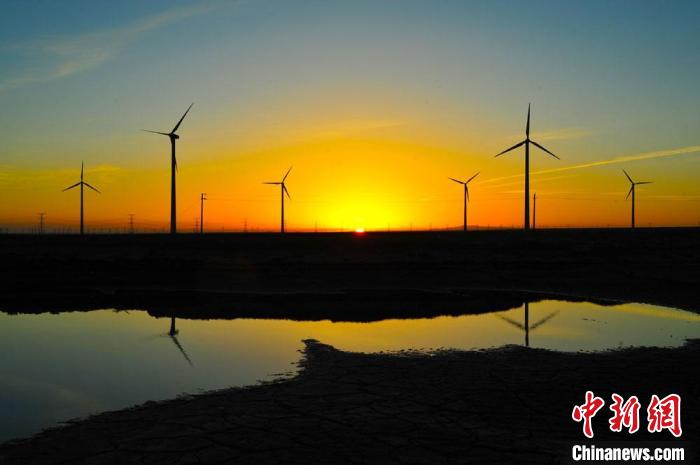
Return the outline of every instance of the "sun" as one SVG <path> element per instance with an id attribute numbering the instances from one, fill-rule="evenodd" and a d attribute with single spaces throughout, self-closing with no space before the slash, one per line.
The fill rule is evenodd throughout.
<path id="1" fill-rule="evenodd" d="M 357 234 L 363 234 L 365 233 L 365 229 L 361 227 L 357 228 L 355 230 L 356 235 Z"/>

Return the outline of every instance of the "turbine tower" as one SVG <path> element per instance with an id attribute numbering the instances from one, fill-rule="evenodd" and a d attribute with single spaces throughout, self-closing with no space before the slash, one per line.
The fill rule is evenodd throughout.
<path id="1" fill-rule="evenodd" d="M 80 235 L 84 235 L 84 187 L 88 187 L 98 193 L 101 192 L 86 182 L 84 182 L 84 165 L 81 161 L 81 168 L 80 181 L 77 183 L 62 190 L 65 192 L 79 186 L 80 188 Z"/>
<path id="2" fill-rule="evenodd" d="M 469 199 L 468 183 L 472 181 L 476 177 L 478 176 L 479 172 L 478 172 L 466 181 L 461 181 L 457 179 L 449 177 L 448 178 L 453 181 L 459 184 L 463 185 L 464 191 L 463 217 L 463 231 L 467 231 L 467 203 Z"/>
<path id="3" fill-rule="evenodd" d="M 281 191 L 281 221 L 280 230 L 283 235 L 285 232 L 285 193 L 291 201 L 290 195 L 286 187 L 285 181 L 291 171 L 292 167 L 290 167 L 287 172 L 284 176 L 281 182 L 265 182 L 264 184 L 276 185 L 280 185 Z"/>
<path id="4" fill-rule="evenodd" d="M 149 130 L 144 130 L 144 131 L 162 135 L 169 137 L 171 145 L 171 221 L 170 230 L 171 234 L 176 234 L 176 174 L 177 170 L 176 149 L 176 141 L 179 137 L 176 132 L 193 105 L 192 103 L 172 130 L 168 133 Z"/>
<path id="5" fill-rule="evenodd" d="M 635 187 L 638 185 L 648 184 L 653 183 L 649 181 L 637 182 L 633 181 L 627 172 L 623 168 L 623 172 L 629 181 L 631 185 L 625 200 L 629 199 L 631 193 L 632 198 L 631 213 L 631 228 L 635 229 Z"/>
<path id="6" fill-rule="evenodd" d="M 530 105 L 528 105 L 528 110 L 526 128 L 526 138 L 522 141 L 496 155 L 495 157 L 502 155 L 523 145 L 525 145 L 525 186 L 524 199 L 525 203 L 524 208 L 524 229 L 527 230 L 530 228 L 529 187 L 529 146 L 532 144 L 557 159 L 560 158 L 538 143 L 530 139 Z"/>

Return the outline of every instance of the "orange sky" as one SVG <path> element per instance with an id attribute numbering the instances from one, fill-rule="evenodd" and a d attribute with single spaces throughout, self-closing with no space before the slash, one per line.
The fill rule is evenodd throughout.
<path id="1" fill-rule="evenodd" d="M 462 152 L 416 142 L 397 141 L 387 137 L 333 134 L 283 146 L 201 161 L 193 160 L 192 146 L 183 134 L 179 147 L 178 200 L 178 229 L 191 231 L 199 214 L 199 192 L 206 192 L 205 225 L 209 231 L 234 230 L 276 230 L 279 225 L 279 188 L 261 183 L 279 180 L 290 165 L 294 167 L 287 181 L 292 198 L 286 205 L 288 230 L 330 230 L 363 228 L 370 230 L 460 227 L 462 219 L 462 187 L 448 180 L 447 175 L 463 179 L 482 171 L 470 185 L 469 225 L 500 227 L 521 226 L 523 212 L 523 151 L 496 159 L 489 153 Z M 565 170 L 532 175 L 531 190 L 539 192 L 537 218 L 540 227 L 628 225 L 630 203 L 624 199 L 628 186 L 619 168 L 624 165 L 638 180 L 644 180 L 626 163 L 570 169 L 562 150 L 557 150 L 565 161 L 557 161 L 540 153 L 532 153 L 532 171 Z M 154 153 L 146 165 L 155 165 L 157 159 L 165 167 L 121 167 L 103 164 L 86 165 L 86 180 L 103 191 L 101 195 L 86 190 L 86 215 L 88 228 L 126 228 L 128 214 L 134 212 L 137 229 L 166 229 L 169 217 L 168 141 L 146 139 L 148 150 Z M 78 190 L 62 193 L 60 189 L 77 181 L 79 167 L 72 169 L 11 171 L 2 189 L 3 197 L 19 200 L 3 204 L 2 213 L 10 224 L 35 226 L 37 211 L 47 212 L 47 227 L 75 227 L 77 218 Z M 693 224 L 697 199 L 672 196 L 674 191 L 662 183 L 639 187 L 637 199 L 637 218 L 639 226 Z M 645 160 L 647 178 L 656 172 L 654 166 L 687 164 L 695 159 L 683 154 Z M 694 174 L 680 171 L 676 178 L 693 187 Z"/>
<path id="2" fill-rule="evenodd" d="M 60 192 L 78 180 L 81 160 L 86 162 L 86 179 L 103 193 L 86 192 L 86 224 L 89 231 L 125 228 L 132 213 L 138 230 L 166 230 L 169 223 L 169 145 L 167 139 L 140 130 L 169 131 L 190 103 L 196 102 L 179 130 L 178 227 L 191 231 L 199 214 L 199 193 L 208 193 L 204 222 L 209 231 L 279 229 L 279 190 L 262 182 L 277 180 L 293 165 L 288 185 L 292 198 L 286 209 L 288 230 L 459 228 L 462 223 L 462 190 L 447 177 L 465 179 L 481 171 L 470 187 L 469 224 L 482 227 L 523 226 L 523 149 L 495 159 L 493 155 L 523 139 L 528 102 L 532 104 L 532 137 L 562 158 L 558 161 L 534 148 L 531 154 L 531 191 L 538 194 L 537 220 L 540 227 L 593 226 L 628 226 L 631 214 L 623 168 L 637 181 L 655 181 L 637 189 L 638 226 L 700 225 L 700 133 L 697 47 L 700 39 L 690 4 L 674 8 L 624 6 L 552 3 L 545 7 L 510 5 L 510 17 L 489 3 L 476 10 L 463 1 L 434 8 L 431 2 L 407 0 L 401 10 L 372 2 L 332 3 L 323 8 L 274 0 L 267 2 L 210 1 L 172 2 L 124 2 L 107 9 L 74 1 L 39 11 L 19 2 L 0 21 L 0 39 L 10 45 L 0 49 L 0 122 L 0 228 L 36 228 L 39 212 L 46 212 L 47 229 L 78 228 L 78 191 Z M 560 17 L 576 18 L 575 25 L 560 23 Z"/>

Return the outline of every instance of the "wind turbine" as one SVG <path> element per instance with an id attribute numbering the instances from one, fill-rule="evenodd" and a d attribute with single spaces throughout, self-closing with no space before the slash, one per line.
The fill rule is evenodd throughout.
<path id="1" fill-rule="evenodd" d="M 625 200 L 629 198 L 631 193 L 632 198 L 631 213 L 631 228 L 635 228 L 635 187 L 638 185 L 648 184 L 653 183 L 649 181 L 639 182 L 634 182 L 627 172 L 623 168 L 623 172 L 629 181 L 631 185 Z"/>
<path id="2" fill-rule="evenodd" d="M 496 155 L 495 157 L 502 155 L 523 145 L 525 145 L 525 186 L 524 199 L 525 203 L 524 208 L 524 229 L 527 230 L 530 228 L 529 189 L 529 145 L 532 144 L 555 158 L 559 159 L 560 158 L 538 143 L 530 139 L 530 105 L 528 105 L 528 110 L 526 128 L 526 138 L 522 141 Z"/>
<path id="3" fill-rule="evenodd" d="M 177 169 L 176 150 L 176 141 L 179 137 L 176 132 L 193 105 L 193 102 L 180 119 L 172 130 L 168 133 L 149 130 L 144 130 L 144 131 L 162 135 L 169 137 L 171 145 L 171 221 L 170 230 L 171 234 L 175 234 L 176 232 L 176 173 Z"/>
<path id="4" fill-rule="evenodd" d="M 449 177 L 448 178 L 453 181 L 464 186 L 464 194 L 463 223 L 464 221 L 463 227 L 463 231 L 467 231 L 467 203 L 469 199 L 468 183 L 472 181 L 476 177 L 478 176 L 479 172 L 478 172 L 466 181 L 461 181 L 457 179 Z"/>
<path id="5" fill-rule="evenodd" d="M 84 187 L 86 186 L 91 189 L 100 194 L 100 191 L 84 181 L 84 164 L 85 163 L 81 162 L 81 168 L 80 181 L 77 183 L 62 190 L 65 192 L 79 186 L 80 188 L 80 235 L 84 235 Z"/>
<path id="6" fill-rule="evenodd" d="M 281 233 L 285 233 L 285 218 L 284 214 L 285 210 L 284 211 L 285 201 L 285 193 L 291 201 L 290 195 L 286 187 L 285 181 L 291 171 L 292 167 L 290 167 L 287 172 L 284 176 L 281 182 L 266 182 L 263 184 L 276 185 L 280 185 L 281 191 Z"/>
<path id="7" fill-rule="evenodd" d="M 540 320 L 536 323 L 532 325 L 529 324 L 529 302 L 525 302 L 524 307 L 524 325 L 507 317 L 497 314 L 496 315 L 501 319 L 525 332 L 525 346 L 529 348 L 529 334 L 530 330 L 534 330 L 541 326 L 547 322 L 559 313 L 559 311 L 552 312 Z"/>

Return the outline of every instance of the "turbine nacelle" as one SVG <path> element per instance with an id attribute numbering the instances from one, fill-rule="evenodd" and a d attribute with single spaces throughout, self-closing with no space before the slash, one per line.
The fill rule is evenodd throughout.
<path id="1" fill-rule="evenodd" d="M 277 182 L 265 182 L 262 184 L 273 185 L 279 185 L 281 189 L 281 226 L 280 224 L 281 233 L 285 233 L 284 208 L 284 198 L 285 194 L 291 201 L 291 197 L 287 189 L 286 184 L 286 180 L 292 169 L 291 165 L 286 173 L 283 177 L 281 181 Z"/>

